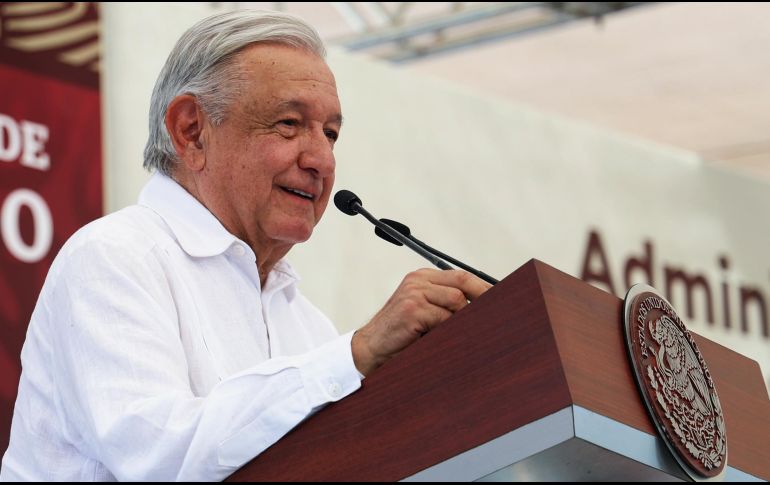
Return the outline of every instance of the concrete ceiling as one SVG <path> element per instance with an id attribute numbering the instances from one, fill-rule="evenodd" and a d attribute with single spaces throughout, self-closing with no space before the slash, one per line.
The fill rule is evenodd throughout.
<path id="1" fill-rule="evenodd" d="M 613 14 L 601 25 L 583 19 L 549 31 L 409 64 L 406 68 L 429 75 L 441 77 L 544 110 L 591 122 L 633 135 L 696 152 L 711 163 L 722 163 L 756 177 L 763 177 L 770 181 L 770 3 L 680 3 L 676 4 L 653 4 Z"/>

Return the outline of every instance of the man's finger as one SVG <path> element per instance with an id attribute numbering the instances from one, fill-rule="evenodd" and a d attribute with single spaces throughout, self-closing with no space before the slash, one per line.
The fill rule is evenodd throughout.
<path id="1" fill-rule="evenodd" d="M 439 285 L 451 287 L 461 290 L 469 301 L 472 301 L 493 286 L 468 272 L 457 270 L 447 270 L 443 271 L 428 269 L 429 273 L 426 273 L 429 282 Z"/>
<path id="2" fill-rule="evenodd" d="M 447 309 L 453 313 L 458 311 L 468 304 L 467 297 L 463 291 L 454 287 L 431 284 L 425 289 L 424 294 L 429 303 Z"/>
<path id="3" fill-rule="evenodd" d="M 431 305 L 423 309 L 421 313 L 418 317 L 422 324 L 426 326 L 429 331 L 452 316 L 453 312 L 443 307 Z"/>

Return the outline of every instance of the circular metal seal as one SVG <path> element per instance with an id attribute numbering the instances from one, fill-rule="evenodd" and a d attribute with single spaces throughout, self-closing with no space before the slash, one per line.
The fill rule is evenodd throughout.
<path id="1" fill-rule="evenodd" d="M 680 465 L 690 478 L 696 481 L 722 480 L 726 469 L 727 447 L 724 417 L 714 384 L 706 364 L 694 340 L 668 301 L 661 297 L 654 288 L 646 285 L 634 285 L 626 296 L 624 308 L 624 327 L 628 352 L 637 383 L 648 411 L 661 437 Z"/>

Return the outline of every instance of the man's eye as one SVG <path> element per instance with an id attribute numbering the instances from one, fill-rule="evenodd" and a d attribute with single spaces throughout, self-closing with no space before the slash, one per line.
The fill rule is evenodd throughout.
<path id="1" fill-rule="evenodd" d="M 325 134 L 331 141 L 335 141 L 338 139 L 339 135 L 336 131 L 332 130 L 325 130 Z"/>
<path id="2" fill-rule="evenodd" d="M 299 121 L 295 119 L 287 119 L 279 121 L 279 125 L 280 124 L 287 126 L 294 127 L 298 125 Z"/>

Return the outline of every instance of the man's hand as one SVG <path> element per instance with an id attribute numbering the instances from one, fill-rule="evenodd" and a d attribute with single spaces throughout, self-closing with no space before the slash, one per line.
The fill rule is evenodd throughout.
<path id="1" fill-rule="evenodd" d="M 355 365 L 362 374 L 367 375 L 436 326 L 486 291 L 491 285 L 469 273 L 457 270 L 444 271 L 432 269 L 421 269 L 407 275 L 385 305 L 370 322 L 356 332 L 352 340 L 352 352 Z"/>

